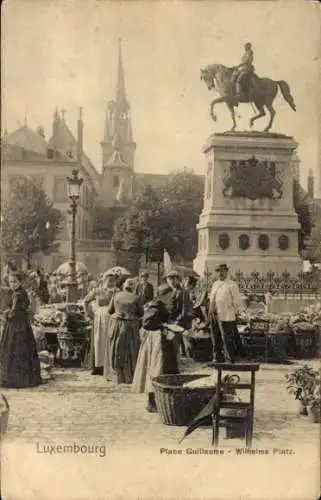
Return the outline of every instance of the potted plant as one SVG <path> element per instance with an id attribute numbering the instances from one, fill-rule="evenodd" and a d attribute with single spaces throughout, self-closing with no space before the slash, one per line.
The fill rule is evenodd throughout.
<path id="1" fill-rule="evenodd" d="M 286 375 L 287 384 L 286 387 L 288 392 L 295 395 L 295 399 L 299 401 L 299 415 L 308 415 L 307 408 L 315 391 L 318 380 L 320 376 L 318 371 L 314 370 L 311 366 L 304 365 L 297 368 L 291 372 Z"/>
<path id="2" fill-rule="evenodd" d="M 314 392 L 309 399 L 308 409 L 308 413 L 312 422 L 315 423 L 321 423 L 321 402 L 320 383 L 316 388 Z"/>

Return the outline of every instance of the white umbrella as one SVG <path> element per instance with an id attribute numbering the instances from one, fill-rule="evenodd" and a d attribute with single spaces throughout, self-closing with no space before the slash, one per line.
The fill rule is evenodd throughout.
<path id="1" fill-rule="evenodd" d="M 70 273 L 70 264 L 69 262 L 65 262 L 59 266 L 55 272 L 55 274 L 66 275 Z M 85 265 L 81 262 L 76 262 L 76 273 L 88 273 L 88 271 Z"/>
<path id="2" fill-rule="evenodd" d="M 123 267 L 119 266 L 115 266 L 111 268 L 103 274 L 103 278 L 104 278 L 109 275 L 120 276 L 131 276 L 132 273 L 130 271 Z"/>

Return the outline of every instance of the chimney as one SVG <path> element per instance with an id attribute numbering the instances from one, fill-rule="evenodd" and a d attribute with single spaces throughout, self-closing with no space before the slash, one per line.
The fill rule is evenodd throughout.
<path id="1" fill-rule="evenodd" d="M 79 118 L 77 124 L 77 160 L 80 166 L 82 165 L 83 161 L 83 126 L 82 113 L 82 109 L 80 106 L 79 113 Z"/>
<path id="2" fill-rule="evenodd" d="M 314 170 L 310 169 L 307 181 L 307 190 L 309 198 L 312 200 L 314 199 L 314 178 L 313 171 Z"/>

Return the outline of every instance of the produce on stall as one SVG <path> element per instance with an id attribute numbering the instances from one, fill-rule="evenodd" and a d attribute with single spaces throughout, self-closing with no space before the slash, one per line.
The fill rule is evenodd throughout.
<path id="1" fill-rule="evenodd" d="M 251 361 L 256 360 L 267 362 L 286 362 L 287 358 L 313 358 L 317 356 L 320 348 L 321 322 L 321 303 L 304 309 L 295 315 L 289 313 L 277 314 L 267 313 L 261 308 L 250 308 L 244 313 L 238 317 L 238 329 L 248 357 Z M 212 345 L 209 327 L 205 322 L 193 321 L 193 328 L 184 334 L 189 355 L 194 359 L 200 361 L 209 361 L 212 356 Z"/>
<path id="2" fill-rule="evenodd" d="M 85 313 L 83 305 L 79 303 L 71 304 L 64 303 L 60 304 L 55 304 L 41 307 L 38 314 L 34 318 L 34 332 L 39 350 L 46 349 L 55 356 L 55 361 L 61 364 L 74 364 L 78 365 L 83 362 L 90 335 L 91 323 Z"/>

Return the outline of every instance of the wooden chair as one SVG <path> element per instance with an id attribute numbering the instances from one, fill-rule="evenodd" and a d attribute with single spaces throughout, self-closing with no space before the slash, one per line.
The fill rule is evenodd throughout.
<path id="1" fill-rule="evenodd" d="M 217 379 L 216 396 L 213 409 L 212 420 L 212 431 L 213 429 L 212 445 L 217 447 L 219 443 L 219 439 L 220 423 L 242 423 L 245 427 L 245 431 L 246 447 L 251 448 L 252 444 L 253 430 L 254 408 L 255 382 L 255 374 L 260 368 L 260 364 L 250 363 L 214 363 L 212 366 L 216 369 L 218 374 Z M 246 389 L 250 391 L 250 398 L 248 402 L 228 401 L 224 400 L 224 387 L 228 387 L 229 389 L 233 388 L 238 389 Z M 223 382 L 222 372 L 246 372 L 250 373 L 250 382 L 244 383 L 242 381 L 239 383 Z M 242 410 L 243 415 L 222 415 L 220 410 L 224 408 Z"/>

